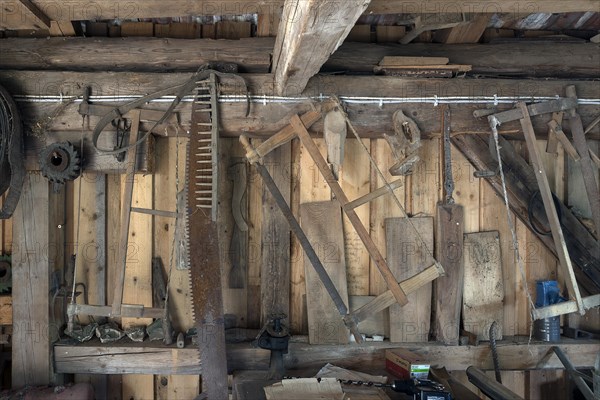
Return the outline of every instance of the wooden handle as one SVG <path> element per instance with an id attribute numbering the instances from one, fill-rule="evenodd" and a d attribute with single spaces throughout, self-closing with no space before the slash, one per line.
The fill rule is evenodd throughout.
<path id="1" fill-rule="evenodd" d="M 251 164 L 254 164 L 261 161 L 261 157 L 256 150 L 252 146 L 248 138 L 244 135 L 240 135 L 239 140 L 242 145 L 246 151 L 246 157 Z"/>

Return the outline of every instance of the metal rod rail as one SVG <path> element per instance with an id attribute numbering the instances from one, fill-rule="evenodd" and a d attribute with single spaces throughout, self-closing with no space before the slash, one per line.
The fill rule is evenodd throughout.
<path id="1" fill-rule="evenodd" d="M 587 400 L 594 400 L 594 394 L 590 388 L 586 383 L 580 374 L 575 368 L 568 358 L 564 353 L 559 347 L 556 346 L 551 348 L 557 356 L 565 367 L 569 375 L 573 380 L 578 388 L 586 399 Z"/>

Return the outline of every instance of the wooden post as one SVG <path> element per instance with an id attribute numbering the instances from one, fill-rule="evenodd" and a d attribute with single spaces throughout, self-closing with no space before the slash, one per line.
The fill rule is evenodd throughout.
<path id="1" fill-rule="evenodd" d="M 63 255 L 63 244 L 60 240 L 64 214 L 64 191 L 52 194 L 47 180 L 38 174 L 29 174 L 25 180 L 20 201 L 13 217 L 13 307 L 12 388 L 18 388 L 27 385 L 45 385 L 56 381 L 53 371 L 51 352 L 51 344 L 58 339 L 59 327 L 50 317 L 51 297 L 50 277 L 54 270 L 62 268 L 58 263 Z M 60 203 L 61 197 L 63 202 L 61 208 Z"/>

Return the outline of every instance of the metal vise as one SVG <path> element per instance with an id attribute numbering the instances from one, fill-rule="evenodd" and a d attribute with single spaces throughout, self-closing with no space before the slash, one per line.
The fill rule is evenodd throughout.
<path id="1" fill-rule="evenodd" d="M 290 337 L 288 328 L 281 322 L 288 317 L 284 314 L 271 316 L 257 337 L 256 345 L 261 348 L 266 349 L 271 351 L 269 371 L 267 379 L 272 380 L 281 380 L 285 374 L 285 369 L 282 355 L 287 354 L 289 341 Z"/>

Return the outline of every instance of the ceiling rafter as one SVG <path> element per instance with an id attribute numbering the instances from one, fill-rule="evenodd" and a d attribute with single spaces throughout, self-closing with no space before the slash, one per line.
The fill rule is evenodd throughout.
<path id="1" fill-rule="evenodd" d="M 273 73 L 275 77 L 275 91 L 281 95 L 292 95 L 302 93 L 309 79 L 317 73 L 330 56 L 342 43 L 360 16 L 369 4 L 371 0 L 347 0 L 341 3 L 337 0 L 286 0 L 273 54 Z"/>

